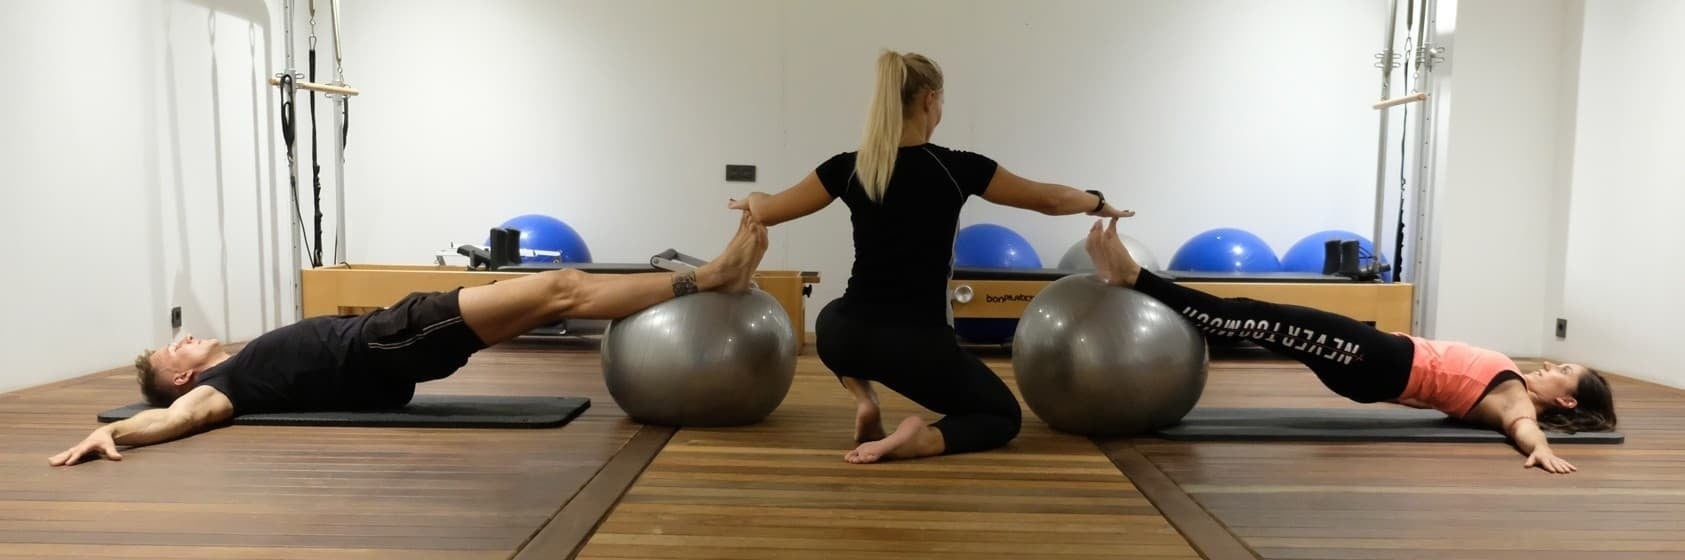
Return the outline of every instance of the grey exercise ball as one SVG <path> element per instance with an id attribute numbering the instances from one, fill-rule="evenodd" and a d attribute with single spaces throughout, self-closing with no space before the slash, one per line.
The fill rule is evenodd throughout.
<path id="1" fill-rule="evenodd" d="M 793 381 L 797 347 L 792 321 L 778 301 L 764 291 L 754 290 L 738 294 L 707 292 L 678 297 L 611 322 L 602 342 L 602 362 L 607 388 L 614 401 L 634 420 L 648 424 L 688 427 L 736 426 L 757 423 L 769 415 L 782 403 Z"/>
<path id="2" fill-rule="evenodd" d="M 1202 333 L 1170 307 L 1135 290 L 1105 285 L 1090 274 L 1067 276 L 1048 285 L 1032 300 L 1022 316 L 1014 339 L 1012 361 L 1021 395 L 1032 411 L 1056 430 L 1099 437 L 1137 435 L 1177 423 L 1196 405 L 1207 381 L 1208 354 Z"/>
<path id="3" fill-rule="evenodd" d="M 1079 240 L 1065 252 L 1059 263 L 1058 268 L 1064 270 L 1091 271 L 1095 269 L 1092 261 L 1085 248 L 1085 240 Z M 1120 234 L 1120 239 L 1137 263 L 1149 271 L 1157 271 L 1161 270 L 1157 259 L 1141 242 L 1129 236 Z"/>

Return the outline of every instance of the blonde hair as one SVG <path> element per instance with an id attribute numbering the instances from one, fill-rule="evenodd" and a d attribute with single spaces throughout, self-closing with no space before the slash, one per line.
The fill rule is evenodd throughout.
<path id="1" fill-rule="evenodd" d="M 943 77 L 940 67 L 927 57 L 914 53 L 903 54 L 886 50 L 877 59 L 877 86 L 870 106 L 865 133 L 856 158 L 855 172 L 869 199 L 875 202 L 880 201 L 893 171 L 906 117 L 920 94 L 931 91 L 942 91 Z"/>

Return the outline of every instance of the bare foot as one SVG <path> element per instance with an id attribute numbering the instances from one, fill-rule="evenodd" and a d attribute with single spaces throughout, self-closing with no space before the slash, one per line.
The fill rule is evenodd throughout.
<path id="1" fill-rule="evenodd" d="M 906 459 L 931 456 L 939 454 L 945 449 L 941 433 L 937 430 L 929 427 L 922 419 L 916 416 L 910 416 L 901 422 L 896 431 L 883 439 L 863 444 L 845 455 L 845 461 L 858 464 L 874 463 L 884 459 Z"/>
<path id="2" fill-rule="evenodd" d="M 1085 242 L 1085 248 L 1094 262 L 1098 276 L 1107 284 L 1117 286 L 1133 286 L 1138 278 L 1141 270 L 1119 238 L 1116 228 L 1117 218 L 1113 218 L 1107 228 L 1102 231 L 1098 220 L 1090 231 Z"/>
<path id="3" fill-rule="evenodd" d="M 838 376 L 839 381 L 857 401 L 857 410 L 855 432 L 854 436 L 857 443 L 864 443 L 883 439 L 885 434 L 881 421 L 878 397 L 870 381 L 862 379 L 843 376 Z"/>
<path id="4" fill-rule="evenodd" d="M 1113 217 L 1110 221 L 1106 230 L 1103 245 L 1110 254 L 1108 260 L 1119 275 L 1119 279 L 1124 286 L 1133 286 L 1139 278 L 1142 268 L 1133 258 L 1121 240 L 1117 231 L 1118 218 Z"/>
<path id="5" fill-rule="evenodd" d="M 767 228 L 751 215 L 747 215 L 749 219 L 753 221 L 757 239 L 757 246 L 752 263 L 748 267 L 748 280 L 743 283 L 743 290 L 758 289 L 758 285 L 753 280 L 755 272 L 759 270 L 760 265 L 770 245 L 769 235 Z"/>
<path id="6" fill-rule="evenodd" d="M 1101 220 L 1096 220 L 1085 238 L 1085 250 L 1089 256 L 1094 267 L 1096 276 L 1103 282 L 1109 285 L 1117 285 L 1115 280 L 1117 275 L 1113 269 L 1112 256 L 1110 252 L 1103 247 L 1104 232 Z"/>
<path id="7" fill-rule="evenodd" d="M 696 282 L 701 290 L 717 290 L 728 293 L 740 293 L 748 290 L 756 267 L 767 249 L 768 242 L 766 228 L 744 211 L 739 229 L 719 256 L 696 270 Z"/>
<path id="8" fill-rule="evenodd" d="M 860 402 L 857 406 L 856 426 L 854 435 L 856 443 L 865 443 L 877 441 L 884 439 L 886 435 L 881 420 L 880 408 L 876 402 Z"/>

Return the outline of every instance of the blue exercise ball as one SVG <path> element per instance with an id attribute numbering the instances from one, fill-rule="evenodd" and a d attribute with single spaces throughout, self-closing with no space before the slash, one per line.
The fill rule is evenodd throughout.
<path id="1" fill-rule="evenodd" d="M 1026 239 L 1009 228 L 993 224 L 977 224 L 960 229 L 956 236 L 954 261 L 956 266 L 1007 269 L 1041 269 L 1042 264 L 1037 253 Z M 955 329 L 960 338 L 968 342 L 980 344 L 1001 344 L 1011 340 L 1018 326 L 1018 318 L 962 318 L 955 320 Z"/>
<path id="2" fill-rule="evenodd" d="M 1036 252 L 1026 239 L 1009 228 L 992 224 L 977 224 L 960 229 L 955 238 L 955 266 L 1012 269 L 1041 269 L 1042 264 Z"/>
<path id="3" fill-rule="evenodd" d="M 522 263 L 552 263 L 556 262 L 577 263 L 592 263 L 592 256 L 583 238 L 572 228 L 561 220 L 550 216 L 538 214 L 527 214 L 512 218 L 502 223 L 500 227 L 515 229 L 521 231 L 519 245 L 521 249 L 559 252 L 561 257 L 522 255 Z"/>
<path id="4" fill-rule="evenodd" d="M 1280 260 L 1284 271 L 1322 273 L 1325 260 L 1325 243 L 1330 240 L 1359 240 L 1362 266 L 1370 264 L 1375 257 L 1374 247 L 1370 240 L 1356 233 L 1343 230 L 1325 230 L 1308 235 L 1290 247 Z M 1393 272 L 1389 269 L 1381 275 L 1385 281 L 1392 282 Z M 1379 258 L 1382 264 L 1389 263 L 1383 254 Z"/>
<path id="5" fill-rule="evenodd" d="M 1249 232 L 1234 228 L 1219 228 L 1203 232 L 1193 237 L 1179 248 L 1171 260 L 1168 269 L 1173 271 L 1239 273 L 1264 273 L 1281 272 L 1282 266 L 1275 253 L 1261 238 Z"/>

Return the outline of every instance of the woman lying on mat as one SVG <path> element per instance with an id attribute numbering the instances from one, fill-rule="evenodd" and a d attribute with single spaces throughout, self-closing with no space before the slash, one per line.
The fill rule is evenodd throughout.
<path id="1" fill-rule="evenodd" d="M 241 413 L 368 410 L 399 407 L 410 401 L 417 383 L 448 377 L 479 350 L 564 319 L 609 319 L 621 317 L 679 296 L 702 291 L 742 292 L 748 289 L 752 275 L 767 248 L 766 229 L 744 211 L 738 231 L 718 258 L 691 272 L 620 275 L 595 275 L 569 269 L 542 272 L 486 285 L 443 292 L 413 294 L 390 307 L 357 316 L 315 317 L 260 335 L 231 357 L 215 341 L 186 337 L 165 348 L 143 354 L 136 361 L 141 391 L 150 404 L 160 407 L 96 429 L 79 444 L 49 459 L 53 466 L 73 465 L 94 454 L 119 461 L 117 446 L 141 446 L 175 439 L 222 423 Z"/>
<path id="2" fill-rule="evenodd" d="M 1388 333 L 1342 316 L 1310 308 L 1238 298 L 1225 299 L 1169 282 L 1141 269 L 1118 238 L 1115 219 L 1104 230 L 1097 221 L 1089 233 L 1086 246 L 1101 279 L 1111 285 L 1129 287 L 1161 301 L 1182 314 L 1207 336 L 1250 340 L 1278 354 L 1304 363 L 1335 393 L 1361 403 L 1392 402 L 1416 408 L 1432 408 L 1455 418 L 1485 425 L 1507 434 L 1527 457 L 1524 467 L 1537 467 L 1553 473 L 1572 473 L 1577 467 L 1554 455 L 1542 430 L 1573 432 L 1613 430 L 1617 422 L 1611 391 L 1604 377 L 1584 365 L 1547 363 L 1540 369 L 1524 373 L 1504 354 L 1459 343 L 1428 340 L 1399 333 Z"/>
<path id="3" fill-rule="evenodd" d="M 877 84 L 860 150 L 833 156 L 795 185 L 775 195 L 753 193 L 729 207 L 748 210 L 769 227 L 815 213 L 840 198 L 850 211 L 855 260 L 845 295 L 823 308 L 816 321 L 817 350 L 821 359 L 856 400 L 856 448 L 844 457 L 854 463 L 986 450 L 1005 445 L 1019 433 L 1022 413 L 1015 395 L 985 364 L 959 347 L 950 323 L 946 292 L 954 255 L 954 242 L 961 208 L 972 195 L 999 204 L 1057 215 L 1130 216 L 1107 204 L 1099 193 L 1021 179 L 986 157 L 929 143 L 942 116 L 943 77 L 939 66 L 922 55 L 885 52 L 877 60 Z M 873 380 L 946 417 L 930 425 L 915 416 L 904 419 L 892 434 L 885 436 Z"/>

